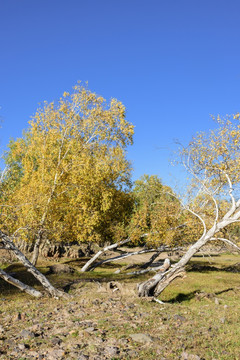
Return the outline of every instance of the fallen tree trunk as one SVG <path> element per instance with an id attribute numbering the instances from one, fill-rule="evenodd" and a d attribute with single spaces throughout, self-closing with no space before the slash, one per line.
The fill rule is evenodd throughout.
<path id="1" fill-rule="evenodd" d="M 161 271 L 163 265 L 161 265 L 157 267 L 149 267 L 145 269 L 135 271 L 131 272 L 128 272 L 127 275 L 140 275 L 144 274 L 148 272 L 155 271 L 153 272 Z"/>
<path id="2" fill-rule="evenodd" d="M 142 283 L 138 284 L 138 288 L 139 296 L 143 297 L 144 296 L 155 296 L 154 291 L 155 288 L 164 275 L 165 271 L 170 268 L 170 261 L 167 257 L 159 270 L 160 271 L 149 280 Z"/>
<path id="3" fill-rule="evenodd" d="M 160 254 L 162 251 L 160 250 L 156 250 L 155 254 L 153 254 L 149 260 L 149 262 L 148 260 L 145 264 L 141 265 L 142 270 L 143 269 L 146 269 L 150 267 L 154 261 Z"/>
<path id="4" fill-rule="evenodd" d="M 42 285 L 48 293 L 52 296 L 56 298 L 61 297 L 67 297 L 67 294 L 53 287 L 52 285 L 44 275 L 33 266 L 33 265 L 26 257 L 15 245 L 9 237 L 0 230 L 0 237 L 2 244 L 3 244 L 5 249 L 13 251 L 16 257 L 27 269 Z"/>
<path id="5" fill-rule="evenodd" d="M 164 270 L 164 272 L 161 271 L 152 278 L 142 283 L 138 287 L 138 294 L 140 297 L 145 296 L 155 296 L 155 297 L 159 296 L 162 291 L 177 277 L 182 276 L 185 274 L 184 268 L 186 264 L 190 261 L 194 254 L 196 254 L 209 240 L 213 239 L 213 235 L 233 221 L 229 219 L 224 219 L 217 224 L 216 224 L 208 231 L 205 230 L 203 234 L 199 240 L 191 246 L 178 263 L 174 264 L 170 269 Z"/>
<path id="6" fill-rule="evenodd" d="M 1 269 L 0 270 L 0 278 L 1 278 L 12 285 L 29 294 L 32 296 L 36 297 L 38 298 L 42 296 L 42 293 L 27 285 L 23 283 L 19 280 L 14 278 Z"/>
<path id="7" fill-rule="evenodd" d="M 111 262 L 114 261 L 121 260 L 128 257 L 132 256 L 147 253 L 154 252 L 157 250 L 155 249 L 144 249 L 146 250 L 141 250 L 133 252 L 127 252 L 121 255 L 111 258 L 100 261 L 97 263 L 91 266 L 89 270 L 90 271 L 94 270 L 97 267 L 105 263 Z"/>
<path id="8" fill-rule="evenodd" d="M 92 263 L 101 255 L 107 251 L 110 250 L 114 249 L 118 247 L 131 241 L 130 239 L 126 239 L 122 241 L 121 241 L 118 243 L 113 244 L 106 247 L 96 253 L 86 264 L 82 267 L 81 272 L 86 272 L 89 268 Z"/>
<path id="9" fill-rule="evenodd" d="M 154 270 L 156 271 L 160 269 L 160 266 L 154 268 L 150 268 L 150 265 L 152 265 L 155 259 L 163 252 L 168 252 L 168 254 L 171 250 L 171 252 L 182 250 L 182 247 L 178 247 L 172 248 L 168 246 L 160 246 L 162 247 L 158 247 L 155 251 L 157 252 L 154 254 L 153 254 L 149 261 L 148 261 L 144 264 L 139 267 L 142 269 L 146 269 L 146 273 L 147 272 L 150 271 Z M 145 271 L 142 271 L 138 273 L 140 274 L 145 272 Z M 169 254 L 167 255 L 169 256 Z"/>
<path id="10" fill-rule="evenodd" d="M 103 260 L 100 261 L 95 264 L 93 264 L 89 269 L 88 267 L 88 271 L 92 271 L 97 267 L 105 263 L 124 259 L 131 256 L 143 254 L 145 253 L 156 252 L 147 263 L 146 263 L 141 266 L 142 268 L 146 268 L 151 265 L 154 260 L 158 257 L 161 252 L 169 251 L 170 249 L 173 251 L 181 249 L 179 248 L 180 247 L 171 249 L 169 246 L 168 246 L 161 246 L 161 247 L 153 249 L 144 249 L 137 251 L 131 252 L 127 252 L 123 254 L 107 259 Z M 102 253 L 98 252 L 99 256 L 98 254 L 98 258 Z M 144 271 L 139 273 L 144 273 Z M 95 259 L 96 259 L 95 255 L 94 258 Z M 148 272 L 148 271 L 149 270 L 145 271 Z"/>
<path id="11" fill-rule="evenodd" d="M 108 246 L 97 252 L 86 264 L 82 267 L 81 272 L 84 272 L 88 270 L 93 269 L 93 267 L 90 268 L 90 265 L 101 255 L 109 250 L 115 249 L 120 246 L 130 242 L 131 240 L 132 239 L 128 238 L 124 240 L 114 244 Z M 140 236 L 142 238 L 148 235 L 147 233 Z M 99 262 L 94 268 L 97 266 L 98 266 L 103 263 L 103 262 Z M 117 260 L 117 256 L 116 258 L 111 258 L 115 260 Z M 109 261 L 107 260 L 104 260 L 104 262 L 107 262 Z M 114 261 L 112 260 L 108 260 L 110 261 Z M 154 249 L 153 251 L 155 251 Z M 125 257 L 127 257 L 126 255 Z"/>

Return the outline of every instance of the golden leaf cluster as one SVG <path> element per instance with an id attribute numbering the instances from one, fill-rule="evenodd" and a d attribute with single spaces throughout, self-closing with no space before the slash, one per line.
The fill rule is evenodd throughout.
<path id="1" fill-rule="evenodd" d="M 125 118 L 125 108 L 122 103 L 113 98 L 108 105 L 106 100 L 92 92 L 85 86 L 76 85 L 72 94 L 65 92 L 58 102 L 45 103 L 37 111 L 29 123 L 29 127 L 22 138 L 10 142 L 8 151 L 5 156 L 8 172 L 2 185 L 1 212 L 2 225 L 9 234 L 18 231 L 26 240 L 33 241 L 39 231 L 43 231 L 46 238 L 56 241 L 89 241 L 102 242 L 113 236 L 113 232 L 116 227 L 121 227 L 127 218 L 126 214 L 131 207 L 132 199 L 129 193 L 131 168 L 130 163 L 126 159 L 126 147 L 132 143 L 134 128 Z"/>

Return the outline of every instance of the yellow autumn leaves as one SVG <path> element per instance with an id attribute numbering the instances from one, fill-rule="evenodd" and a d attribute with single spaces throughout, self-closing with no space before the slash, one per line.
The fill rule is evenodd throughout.
<path id="1" fill-rule="evenodd" d="M 10 142 L 5 157 L 7 168 L 6 176 L 1 184 L 0 211 L 1 226 L 10 235 L 14 233 L 28 241 L 35 241 L 39 233 L 43 234 L 43 239 L 68 242 L 75 241 L 90 241 L 100 243 L 117 241 L 128 235 L 137 243 L 144 233 L 148 234 L 144 241 L 154 245 L 167 244 L 184 244 L 192 241 L 202 232 L 202 225 L 196 217 L 183 211 L 183 207 L 169 187 L 163 185 L 158 177 L 146 175 L 136 182 L 132 193 L 131 188 L 131 166 L 126 157 L 126 148 L 133 142 L 134 126 L 126 120 L 124 104 L 113 98 L 109 103 L 102 97 L 92 92 L 85 86 L 79 85 L 74 87 L 73 93 L 65 92 L 58 102 L 45 103 L 37 111 L 29 123 L 29 127 L 22 138 Z M 181 153 L 183 161 L 192 176 L 192 181 L 188 206 L 201 215 L 207 225 L 211 225 L 215 218 L 216 210 L 211 194 L 223 197 L 218 201 L 220 214 L 225 212 L 229 205 L 224 190 L 229 191 L 229 177 L 233 186 L 240 183 L 240 134 L 239 113 L 230 118 L 223 119 L 219 117 L 216 120 L 218 127 L 208 133 L 199 133 Z"/>
<path id="2" fill-rule="evenodd" d="M 125 222 L 127 209 L 130 208 L 131 198 L 129 194 L 130 174 L 131 170 L 130 164 L 126 159 L 126 146 L 132 143 L 134 128 L 125 118 L 125 108 L 119 101 L 111 100 L 109 106 L 104 99 L 93 93 L 83 86 L 76 85 L 72 94 L 64 93 L 63 97 L 58 102 L 46 103 L 38 110 L 30 122 L 29 128 L 21 139 L 10 142 L 8 151 L 5 157 L 8 168 L 8 173 L 2 185 L 2 215 L 1 219 L 3 228 L 10 234 L 18 230 L 19 234 L 29 241 L 33 241 L 39 229 L 44 232 L 44 237 L 56 241 L 92 241 L 103 242 L 112 236 L 113 228 Z"/>

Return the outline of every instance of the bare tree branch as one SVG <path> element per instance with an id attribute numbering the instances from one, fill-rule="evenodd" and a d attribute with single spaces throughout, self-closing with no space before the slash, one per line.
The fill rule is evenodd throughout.
<path id="1" fill-rule="evenodd" d="M 90 266 L 100 255 L 109 250 L 111 250 L 118 247 L 131 241 L 131 239 L 127 238 L 129 239 L 126 239 L 117 243 L 110 245 L 97 252 L 86 264 L 82 267 L 81 272 L 85 272 Z"/>
<path id="2" fill-rule="evenodd" d="M 184 209 L 188 211 L 193 215 L 197 217 L 201 222 L 203 226 L 203 232 L 202 237 L 204 237 L 206 233 L 207 230 L 205 222 L 201 216 L 192 210 L 188 207 L 184 205 L 182 201 L 175 195 L 171 193 L 168 193 L 178 200 L 183 208 Z"/>
<path id="3" fill-rule="evenodd" d="M 105 263 L 111 262 L 114 261 L 121 260 L 128 257 L 132 256 L 147 253 L 154 252 L 157 250 L 155 249 L 144 249 L 146 250 L 141 250 L 133 252 L 127 252 L 121 255 L 111 258 L 100 261 L 92 266 L 90 269 L 90 271 L 94 270 L 97 267 Z"/>
<path id="4" fill-rule="evenodd" d="M 0 278 L 4 279 L 7 282 L 18 288 L 22 291 L 24 291 L 32 296 L 36 297 L 38 298 L 42 296 L 42 293 L 27 285 L 23 283 L 19 280 L 14 278 L 1 269 L 0 270 Z"/>
<path id="5" fill-rule="evenodd" d="M 216 237 L 218 238 L 211 238 L 210 241 L 221 241 L 233 247 L 239 251 L 240 251 L 240 247 L 238 246 L 233 242 L 228 239 L 222 238 Z"/>

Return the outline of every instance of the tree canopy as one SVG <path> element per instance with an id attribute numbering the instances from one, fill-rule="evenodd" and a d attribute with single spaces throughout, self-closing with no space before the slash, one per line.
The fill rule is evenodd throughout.
<path id="1" fill-rule="evenodd" d="M 174 244 L 178 237 L 179 229 L 179 225 L 182 219 L 179 213 L 180 209 L 180 205 L 171 188 L 162 184 L 161 179 L 156 175 L 146 175 L 146 174 L 134 183 L 133 194 L 135 202 L 132 218 L 131 217 L 130 230 L 131 238 L 136 242 L 146 242 L 150 245 L 157 246 L 163 244 L 174 245 Z M 143 233 L 147 236 L 142 237 Z"/>
<path id="2" fill-rule="evenodd" d="M 1 201 L 1 218 L 2 226 L 10 235 L 17 231 L 25 239 L 34 240 L 36 236 L 40 232 L 50 239 L 68 241 L 89 241 L 102 242 L 113 237 L 114 230 L 125 222 L 127 209 L 131 207 L 131 198 L 129 194 L 131 169 L 130 163 L 126 158 L 126 147 L 132 143 L 134 128 L 126 119 L 125 108 L 121 102 L 113 98 L 108 104 L 104 98 L 93 93 L 86 86 L 76 85 L 72 94 L 65 92 L 58 102 L 45 103 L 37 111 L 29 123 L 29 128 L 24 132 L 23 137 L 9 142 L 9 150 L 4 154 L 7 167 L 5 178 L 2 184 Z"/>

